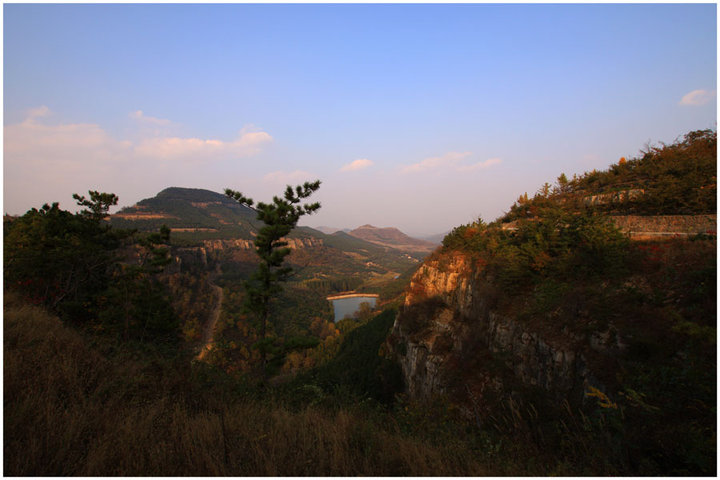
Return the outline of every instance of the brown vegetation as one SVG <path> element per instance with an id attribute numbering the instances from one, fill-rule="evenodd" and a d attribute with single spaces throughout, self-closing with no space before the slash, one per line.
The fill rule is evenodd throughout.
<path id="1" fill-rule="evenodd" d="M 200 364 L 190 373 L 187 361 L 139 356 L 90 346 L 88 340 L 39 308 L 23 305 L 13 294 L 6 294 L 4 333 L 4 474 L 13 476 L 56 475 L 192 476 L 381 475 L 482 475 L 488 473 L 467 448 L 449 444 L 439 445 L 424 439 L 403 434 L 397 424 L 357 414 L 351 408 L 330 410 L 310 405 L 294 409 L 277 401 L 260 401 L 222 389 L 215 381 L 201 387 Z"/>

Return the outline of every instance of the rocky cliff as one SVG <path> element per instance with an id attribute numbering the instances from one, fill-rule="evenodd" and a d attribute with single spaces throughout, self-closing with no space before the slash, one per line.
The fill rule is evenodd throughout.
<path id="1" fill-rule="evenodd" d="M 204 268 L 211 264 L 215 267 L 219 258 L 231 259 L 253 263 L 257 261 L 253 240 L 237 239 L 220 239 L 216 240 L 203 240 L 202 246 L 192 247 L 173 247 L 174 266 L 176 271 L 180 271 L 182 265 L 189 266 L 199 266 Z M 298 252 L 309 249 L 323 247 L 324 243 L 322 239 L 311 237 L 287 238 L 288 245 L 293 251 L 292 255 L 297 256 Z"/>
<path id="2" fill-rule="evenodd" d="M 519 320 L 510 314 L 497 312 L 493 301 L 499 293 L 482 273 L 482 265 L 475 263 L 469 256 L 456 252 L 435 255 L 421 266 L 412 279 L 404 305 L 396 320 L 387 344 L 402 366 L 409 395 L 417 399 L 429 399 L 438 394 L 449 395 L 472 411 L 485 406 L 484 397 L 498 398 L 510 394 L 517 388 L 538 388 L 557 399 L 581 400 L 588 387 L 603 388 L 603 380 L 593 372 L 624 348 L 623 342 L 610 325 L 606 331 L 581 334 L 556 329 L 528 319 Z"/>
<path id="3" fill-rule="evenodd" d="M 224 240 L 207 240 L 203 241 L 203 247 L 210 251 L 221 251 L 231 249 L 251 250 L 254 249 L 254 244 L 252 240 L 238 239 Z M 303 238 L 287 238 L 283 240 L 288 242 L 288 247 L 294 250 L 305 248 L 317 247 L 321 247 L 324 243 L 321 238 L 309 237 Z"/>

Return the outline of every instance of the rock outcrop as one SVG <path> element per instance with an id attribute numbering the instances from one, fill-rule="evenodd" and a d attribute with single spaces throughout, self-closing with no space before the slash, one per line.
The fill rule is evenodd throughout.
<path id="1" fill-rule="evenodd" d="M 404 305 L 395 322 L 387 345 L 402 365 L 408 393 L 413 398 L 427 400 L 438 394 L 446 394 L 476 410 L 483 397 L 491 394 L 496 397 L 511 393 L 517 387 L 539 388 L 557 399 L 581 400 L 588 386 L 602 387 L 602 381 L 594 375 L 590 365 L 595 360 L 594 356 L 611 357 L 623 349 L 622 340 L 611 330 L 582 335 L 567 331 L 558 332 L 496 312 L 493 307 L 493 297 L 500 293 L 484 278 L 481 265 L 475 264 L 470 257 L 456 252 L 435 255 L 423 264 L 413 277 Z"/>
<path id="2" fill-rule="evenodd" d="M 607 193 L 588 196 L 583 198 L 585 205 L 593 205 L 593 206 L 627 202 L 636 200 L 642 197 L 645 193 L 643 189 L 628 189 L 630 190 L 625 190 Z"/>
<path id="3" fill-rule="evenodd" d="M 207 240 L 203 241 L 203 247 L 210 251 L 221 251 L 231 249 L 249 250 L 254 249 L 254 244 L 252 240 L 238 239 L 224 239 L 220 240 Z M 297 249 L 317 247 L 323 246 L 323 239 L 312 237 L 305 237 L 303 238 L 288 238 L 283 240 L 288 241 L 288 247 L 292 249 Z"/>

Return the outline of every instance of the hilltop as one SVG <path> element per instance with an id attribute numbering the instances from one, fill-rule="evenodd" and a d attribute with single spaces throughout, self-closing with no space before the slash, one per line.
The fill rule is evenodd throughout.
<path id="1" fill-rule="evenodd" d="M 181 238 L 236 238 L 251 239 L 253 234 L 257 229 L 255 225 L 257 223 L 255 211 L 234 201 L 222 194 L 203 189 L 172 187 L 163 190 L 154 197 L 142 200 L 132 206 L 124 208 L 110 217 L 111 225 L 120 228 L 133 228 L 143 231 L 155 231 L 163 224 L 168 226 L 175 234 L 180 234 Z"/>

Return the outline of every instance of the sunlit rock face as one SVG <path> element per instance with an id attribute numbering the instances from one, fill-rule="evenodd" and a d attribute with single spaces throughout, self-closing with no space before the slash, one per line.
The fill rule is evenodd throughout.
<path id="1" fill-rule="evenodd" d="M 250 250 L 255 248 L 253 240 L 239 239 L 225 239 L 221 240 L 203 240 L 203 246 L 209 250 L 216 250 L 220 251 L 224 250 L 233 249 Z M 305 237 L 307 238 L 288 238 L 283 240 L 288 242 L 288 247 L 292 249 L 297 249 L 317 247 L 323 246 L 323 240 L 319 238 Z"/>
<path id="2" fill-rule="evenodd" d="M 414 399 L 428 400 L 437 395 L 447 395 L 471 408 L 482 409 L 484 397 L 490 395 L 496 398 L 510 394 L 517 386 L 537 388 L 558 399 L 581 400 L 588 386 L 602 387 L 602 382 L 595 377 L 588 366 L 588 354 L 612 355 L 622 348 L 621 340 L 608 332 L 597 332 L 580 335 L 538 326 L 494 311 L 492 297 L 499 294 L 482 273 L 482 268 L 468 256 L 455 252 L 436 255 L 423 264 L 412 279 L 404 305 L 397 317 L 387 345 L 402 366 L 408 393 Z"/>

